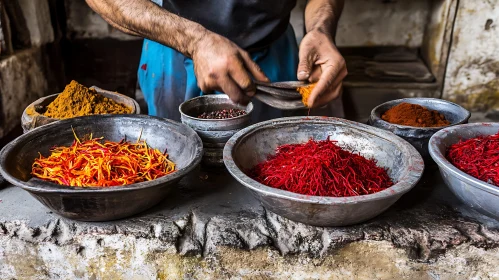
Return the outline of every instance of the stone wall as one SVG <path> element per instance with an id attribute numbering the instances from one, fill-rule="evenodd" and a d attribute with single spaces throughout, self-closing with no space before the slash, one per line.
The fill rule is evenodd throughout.
<path id="1" fill-rule="evenodd" d="M 106 22 L 86 4 L 85 0 L 64 0 L 66 28 L 65 33 L 64 49 L 65 71 L 68 82 L 73 79 L 87 86 L 97 86 L 104 89 L 118 92 L 133 97 L 135 93 L 137 82 L 137 72 L 142 46 L 142 38 L 128 35 L 112 27 Z"/>
<path id="2" fill-rule="evenodd" d="M 27 105 L 39 98 L 55 92 L 59 87 L 57 78 L 61 71 L 61 65 L 57 55 L 57 49 L 54 45 L 55 41 L 55 35 L 51 20 L 49 1 L 45 0 L 32 1 L 28 0 L 17 0 L 3 3 L 2 23 L 9 22 L 1 26 L 0 31 L 6 45 L 11 45 L 13 49 L 3 49 L 0 55 L 0 139 L 7 135 L 19 125 L 22 112 Z"/>
<path id="3" fill-rule="evenodd" d="M 449 59 L 447 67 L 443 97 L 461 104 L 470 109 L 484 111 L 492 109 L 499 110 L 499 51 L 499 5 L 497 1 L 479 0 L 465 0 L 459 2 L 457 14 L 455 21 Z"/>

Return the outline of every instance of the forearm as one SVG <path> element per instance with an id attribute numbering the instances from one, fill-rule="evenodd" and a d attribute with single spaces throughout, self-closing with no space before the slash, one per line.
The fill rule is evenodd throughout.
<path id="1" fill-rule="evenodd" d="M 136 0 L 132 1 L 126 0 L 85 0 L 94 11 L 98 13 L 109 23 L 121 31 L 132 35 L 139 36 L 153 40 L 175 49 L 187 56 L 192 57 L 197 42 L 204 36 L 210 32 L 200 25 L 169 12 L 153 3 L 149 0 Z"/>
<path id="2" fill-rule="evenodd" d="M 330 35 L 334 39 L 336 32 L 337 26 L 344 4 L 344 0 L 309 0 L 305 10 L 305 24 L 307 33 L 313 30 L 316 30 Z"/>

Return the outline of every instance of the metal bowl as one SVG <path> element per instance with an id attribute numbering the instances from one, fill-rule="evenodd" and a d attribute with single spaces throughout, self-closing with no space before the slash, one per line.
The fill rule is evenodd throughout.
<path id="1" fill-rule="evenodd" d="M 492 185 L 468 175 L 454 166 L 446 159 L 445 154 L 448 147 L 462 140 L 470 139 L 479 136 L 484 136 L 498 133 L 499 129 L 499 123 L 473 123 L 450 127 L 439 131 L 432 136 L 429 143 L 429 151 L 433 159 L 437 164 L 445 183 L 451 190 L 463 203 L 476 210 L 484 214 L 499 220 L 499 187 Z"/>
<path id="2" fill-rule="evenodd" d="M 251 116 L 253 109 L 253 105 L 251 102 L 246 106 L 241 106 L 233 103 L 227 95 L 223 94 L 212 94 L 198 97 L 189 100 L 182 103 L 179 107 L 182 122 L 197 131 L 222 131 L 240 129 L 247 126 L 251 121 Z M 206 119 L 196 118 L 204 112 L 210 112 L 222 109 L 236 109 L 245 110 L 248 114 L 228 119 Z"/>
<path id="3" fill-rule="evenodd" d="M 251 102 L 246 106 L 240 106 L 233 103 L 227 95 L 223 94 L 215 94 L 211 95 L 206 95 L 194 98 L 184 102 L 178 107 L 181 114 L 181 121 L 195 130 L 202 140 L 204 148 L 203 165 L 218 167 L 224 166 L 222 157 L 224 144 L 237 132 L 251 123 L 251 114 L 253 110 L 253 106 Z M 205 112 L 209 112 L 222 109 L 238 109 L 245 110 L 248 114 L 228 119 L 202 119 L 196 117 Z M 214 147 L 213 144 L 216 144 L 220 147 Z"/>
<path id="4" fill-rule="evenodd" d="M 432 135 L 443 128 L 465 123 L 467 123 L 471 113 L 457 104 L 444 100 L 432 98 L 404 98 L 383 103 L 372 110 L 369 121 L 369 124 L 375 127 L 390 131 L 406 140 L 414 146 L 422 156 L 426 164 L 433 164 L 433 162 L 428 151 L 428 142 Z M 381 119 L 382 115 L 391 108 L 399 104 L 404 102 L 423 106 L 431 110 L 435 110 L 443 114 L 445 117 L 451 124 L 447 126 L 439 127 L 428 127 L 424 128 L 407 126 L 389 123 Z"/>
<path id="5" fill-rule="evenodd" d="M 162 200 L 180 179 L 191 171 L 200 163 L 203 150 L 201 140 L 192 129 L 185 125 L 168 120 L 144 115 L 101 115 L 75 118 L 52 123 L 33 130 L 19 137 L 4 147 L 0 152 L 0 174 L 11 183 L 27 191 L 46 206 L 62 216 L 72 219 L 86 221 L 102 221 L 118 219 L 132 215 L 148 209 Z M 77 135 L 82 136 L 92 133 L 94 137 L 103 137 L 107 140 L 119 141 L 125 138 L 134 142 L 139 136 L 146 141 L 149 146 L 161 150 L 167 149 L 170 159 L 176 163 L 177 171 L 152 181 L 137 183 L 124 186 L 101 188 L 94 187 L 90 188 L 64 186 L 34 178 L 30 175 L 32 163 L 38 156 L 38 152 L 45 156 L 50 154 L 49 150 L 56 145 L 70 145 L 74 139 L 72 127 Z"/>
<path id="6" fill-rule="evenodd" d="M 223 155 L 225 165 L 234 178 L 251 191 L 255 196 L 269 210 L 292 220 L 316 226 L 343 226 L 359 223 L 375 217 L 384 211 L 399 199 L 403 194 L 407 192 L 420 180 L 424 167 L 423 160 L 414 147 L 400 138 L 389 132 L 358 123 L 341 119 L 322 117 L 293 117 L 273 120 L 256 124 L 242 130 L 233 136 L 226 144 Z M 264 161 L 269 154 L 274 154 L 277 147 L 284 144 L 305 142 L 312 138 L 319 140 L 325 140 L 329 135 L 332 140 L 337 140 L 340 146 L 349 150 L 358 152 L 366 157 L 376 159 L 379 165 L 388 169 L 388 174 L 396 184 L 390 188 L 374 194 L 352 197 L 344 197 L 340 198 L 303 195 L 268 187 L 252 179 L 245 173 L 258 163 Z"/>
<path id="7" fill-rule="evenodd" d="M 24 133 L 33 129 L 52 122 L 58 121 L 59 119 L 50 118 L 43 115 L 37 112 L 36 108 L 41 107 L 43 108 L 47 106 L 53 101 L 55 100 L 60 93 L 50 95 L 39 99 L 27 106 L 23 112 L 21 119 L 21 123 Z M 131 114 L 140 114 L 140 108 L 138 103 L 134 99 L 119 93 L 105 90 L 92 86 L 91 88 L 95 89 L 97 93 L 115 101 L 123 104 L 131 108 L 132 110 Z"/>

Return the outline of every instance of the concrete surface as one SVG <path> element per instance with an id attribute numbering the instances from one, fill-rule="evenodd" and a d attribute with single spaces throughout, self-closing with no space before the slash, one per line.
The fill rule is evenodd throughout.
<path id="1" fill-rule="evenodd" d="M 482 0 L 466 0 L 459 2 L 454 28 L 448 64 L 446 73 L 443 97 L 461 104 L 473 110 L 499 109 L 499 54 L 497 50 L 499 46 L 499 7 L 496 1 Z"/>
<path id="2" fill-rule="evenodd" d="M 250 194 L 224 171 L 199 170 L 180 182 L 177 190 L 161 204 L 144 213 L 128 219 L 103 223 L 86 223 L 67 220 L 52 213 L 23 190 L 7 185 L 0 192 L 0 269 L 3 278 L 34 279 L 215 279 L 227 278 L 238 279 L 270 278 L 285 279 L 318 278 L 341 279 L 388 279 L 396 277 L 403 279 L 493 279 L 499 277 L 499 222 L 471 211 L 458 202 L 443 184 L 436 170 L 430 167 L 420 184 L 381 216 L 360 225 L 340 228 L 317 228 L 293 222 L 266 211 Z"/>
<path id="3" fill-rule="evenodd" d="M 396 46 L 419 47 L 422 45 L 426 24 L 430 10 L 430 1 L 422 0 L 402 0 L 396 1 L 374 0 L 350 0 L 345 2 L 344 10 L 339 23 L 336 40 L 339 47 L 366 46 Z"/>

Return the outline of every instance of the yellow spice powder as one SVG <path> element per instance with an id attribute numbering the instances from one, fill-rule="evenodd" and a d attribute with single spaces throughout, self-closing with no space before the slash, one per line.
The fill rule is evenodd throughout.
<path id="1" fill-rule="evenodd" d="M 125 105 L 114 101 L 99 94 L 94 89 L 90 89 L 73 80 L 70 84 L 67 85 L 62 93 L 52 102 L 47 106 L 47 110 L 43 115 L 47 117 L 59 119 L 64 119 L 83 116 L 101 114 L 127 114 L 132 113 L 132 109 Z"/>

